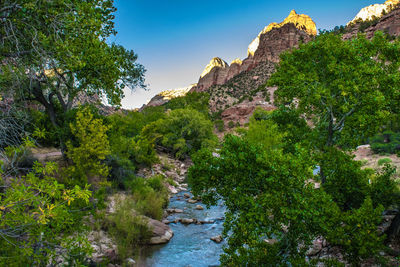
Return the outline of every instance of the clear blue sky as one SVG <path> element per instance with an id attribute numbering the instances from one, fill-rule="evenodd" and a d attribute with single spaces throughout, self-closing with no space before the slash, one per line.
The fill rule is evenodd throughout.
<path id="1" fill-rule="evenodd" d="M 229 63 L 236 58 L 245 58 L 247 54 L 247 47 L 263 28 L 271 22 L 281 22 L 293 8 L 300 14 L 308 14 L 316 23 L 318 29 L 331 29 L 337 25 L 343 25 L 354 18 L 361 8 L 376 3 L 383 3 L 384 0 L 370 0 L 302 1 L 288 0 L 284 1 L 254 0 L 138 0 L 114 0 L 117 8 L 115 23 L 118 34 L 110 40 L 135 51 L 139 56 L 138 62 L 144 65 L 147 70 L 146 76 L 149 92 L 138 89 L 132 93 L 127 91 L 123 104 L 123 108 L 132 108 L 139 107 L 156 94 L 164 90 L 184 87 L 197 81 L 203 69 L 213 57 L 220 57 Z"/>

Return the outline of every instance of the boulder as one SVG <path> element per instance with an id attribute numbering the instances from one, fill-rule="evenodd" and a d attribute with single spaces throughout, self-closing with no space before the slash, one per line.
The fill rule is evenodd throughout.
<path id="1" fill-rule="evenodd" d="M 198 202 L 197 200 L 193 199 L 188 199 L 187 202 L 191 204 L 194 204 Z"/>
<path id="2" fill-rule="evenodd" d="M 198 210 L 204 210 L 204 208 L 200 205 L 196 205 L 195 209 Z"/>
<path id="3" fill-rule="evenodd" d="M 184 193 L 184 197 L 186 198 L 190 198 L 191 197 L 189 193 Z"/>
<path id="4" fill-rule="evenodd" d="M 222 236 L 220 235 L 216 236 L 209 238 L 216 243 L 221 243 L 223 240 Z"/>
<path id="5" fill-rule="evenodd" d="M 168 242 L 173 236 L 173 232 L 169 226 L 164 223 L 161 222 L 150 218 L 147 218 L 148 224 L 149 229 L 152 231 L 152 236 L 149 241 L 149 244 L 152 245 L 164 244 Z"/>
<path id="6" fill-rule="evenodd" d="M 184 218 L 180 220 L 182 224 L 191 224 L 196 222 L 196 220 L 194 219 Z"/>

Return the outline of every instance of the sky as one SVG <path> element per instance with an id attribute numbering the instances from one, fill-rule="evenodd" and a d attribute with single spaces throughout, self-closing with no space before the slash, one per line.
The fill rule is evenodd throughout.
<path id="1" fill-rule="evenodd" d="M 202 71 L 213 57 L 219 57 L 229 63 L 236 58 L 244 59 L 247 55 L 247 47 L 263 28 L 273 22 L 281 22 L 287 17 L 293 8 L 299 14 L 307 14 L 313 19 L 319 29 L 330 29 L 338 25 L 343 25 L 352 20 L 362 7 L 377 3 L 383 3 L 385 0 L 342 0 L 328 1 L 314 0 L 310 1 L 290 0 L 281 1 L 257 0 L 130 0 L 115 0 L 116 11 L 115 26 L 118 33 L 110 41 L 120 44 L 138 54 L 138 62 L 146 68 L 146 78 L 147 90 L 140 89 L 126 90 L 125 97 L 122 101 L 123 108 L 130 109 L 140 107 L 161 91 L 184 87 L 197 82 Z"/>

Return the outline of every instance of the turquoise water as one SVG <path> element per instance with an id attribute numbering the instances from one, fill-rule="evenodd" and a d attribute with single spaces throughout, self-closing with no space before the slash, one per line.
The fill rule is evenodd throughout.
<path id="1" fill-rule="evenodd" d="M 167 219 L 172 222 L 177 218 L 194 218 L 200 221 L 214 221 L 214 223 L 197 225 L 197 224 L 184 225 L 180 223 L 170 223 L 169 225 L 174 232 L 174 235 L 170 242 L 164 245 L 151 247 L 146 250 L 144 254 L 145 259 L 139 262 L 139 266 L 165 266 L 188 267 L 219 266 L 219 256 L 223 253 L 222 249 L 225 242 L 218 244 L 210 240 L 210 238 L 221 234 L 223 229 L 223 218 L 225 211 L 225 206 L 221 203 L 208 209 L 201 203 L 191 204 L 186 202 L 183 194 L 188 192 L 181 192 L 171 198 L 169 208 L 177 208 L 185 211 L 179 214 L 171 214 Z M 195 210 L 196 205 L 204 206 L 204 210 Z"/>

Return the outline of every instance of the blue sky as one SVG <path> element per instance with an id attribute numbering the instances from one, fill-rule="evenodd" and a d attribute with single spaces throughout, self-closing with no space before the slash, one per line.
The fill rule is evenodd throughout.
<path id="1" fill-rule="evenodd" d="M 271 22 L 282 22 L 294 8 L 298 14 L 308 14 L 316 23 L 318 29 L 331 29 L 337 25 L 343 25 L 354 18 L 361 8 L 376 3 L 383 3 L 384 0 L 371 0 L 300 1 L 288 0 L 284 1 L 252 0 L 159 0 L 114 0 L 117 8 L 115 23 L 118 34 L 110 40 L 136 52 L 139 56 L 138 62 L 147 68 L 146 79 L 149 90 L 137 89 L 133 92 L 127 91 L 122 103 L 124 108 L 134 108 L 146 103 L 151 97 L 164 90 L 184 87 L 196 82 L 204 68 L 213 57 L 220 57 L 229 63 L 236 58 L 244 59 L 247 55 L 247 47 L 263 28 Z"/>

